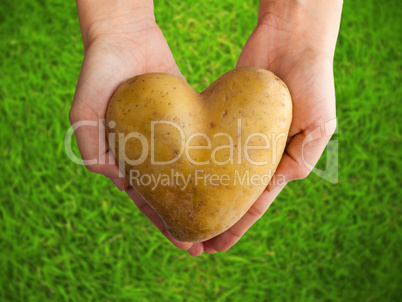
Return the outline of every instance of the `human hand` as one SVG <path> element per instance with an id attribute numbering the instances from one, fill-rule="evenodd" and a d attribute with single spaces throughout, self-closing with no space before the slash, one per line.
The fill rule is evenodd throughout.
<path id="1" fill-rule="evenodd" d="M 74 131 L 83 160 L 87 162 L 87 168 L 92 172 L 102 174 L 111 179 L 120 190 L 126 189 L 128 182 L 119 172 L 119 168 L 109 150 L 105 135 L 104 125 L 98 121 L 104 119 L 109 100 L 117 87 L 124 81 L 136 75 L 149 72 L 165 72 L 181 76 L 180 72 L 161 31 L 155 22 L 153 11 L 153 7 L 133 7 L 131 11 L 124 7 L 125 13 L 119 11 L 119 5 L 112 5 L 105 3 L 91 3 L 91 1 L 78 1 L 77 4 L 85 50 L 85 54 L 76 90 L 73 104 L 70 111 L 70 120 L 72 124 L 82 121 L 91 121 L 96 122 L 97 126 L 81 126 Z"/>
<path id="2" fill-rule="evenodd" d="M 261 0 L 259 10 L 258 25 L 248 40 L 240 56 L 237 66 L 251 66 L 263 68 L 271 71 L 277 75 L 288 85 L 293 101 L 293 118 L 289 133 L 285 152 L 270 184 L 249 210 L 237 223 L 224 233 L 207 241 L 195 244 L 188 250 L 190 254 L 196 256 L 203 252 L 212 253 L 225 251 L 235 244 L 242 236 L 264 213 L 282 189 L 287 182 L 307 177 L 319 159 L 336 127 L 335 95 L 332 65 L 336 41 L 338 33 L 342 6 L 342 1 L 334 0 L 323 1 L 319 0 L 297 1 L 267 1 Z"/>
<path id="3" fill-rule="evenodd" d="M 75 131 L 78 147 L 89 171 L 104 175 L 109 178 L 121 190 L 125 190 L 130 184 L 120 170 L 112 153 L 110 152 L 105 133 L 105 127 L 102 122 L 105 116 L 109 100 L 118 86 L 127 79 L 136 75 L 151 72 L 165 72 L 182 77 L 166 41 L 154 18 L 152 1 L 120 1 L 116 3 L 108 0 L 91 1 L 83 0 L 77 2 L 78 11 L 85 50 L 85 54 L 72 106 L 70 112 L 70 121 L 72 125 L 84 121 L 93 123 L 88 126 L 79 126 Z M 178 247 L 184 249 L 190 248 L 191 244 L 182 243 L 174 239 L 167 233 L 161 220 L 154 210 L 153 210 L 131 186 L 125 191 L 133 200 L 137 206 L 162 232 L 170 240 Z M 141 4 L 136 7 L 136 2 Z M 149 7 L 145 4 L 149 2 Z"/>

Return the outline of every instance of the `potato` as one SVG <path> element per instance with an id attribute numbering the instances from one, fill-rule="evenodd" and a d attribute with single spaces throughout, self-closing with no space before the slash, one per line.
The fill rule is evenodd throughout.
<path id="1" fill-rule="evenodd" d="M 106 131 L 110 146 L 121 168 L 132 185 L 165 222 L 168 232 L 179 241 L 188 242 L 198 242 L 207 240 L 227 230 L 243 216 L 266 187 L 276 169 L 284 150 L 292 117 L 292 101 L 287 87 L 277 76 L 266 70 L 249 67 L 241 67 L 228 72 L 219 78 L 200 94 L 195 91 L 182 79 L 169 74 L 157 73 L 144 74 L 127 80 L 116 90 L 109 103 L 106 118 Z"/>

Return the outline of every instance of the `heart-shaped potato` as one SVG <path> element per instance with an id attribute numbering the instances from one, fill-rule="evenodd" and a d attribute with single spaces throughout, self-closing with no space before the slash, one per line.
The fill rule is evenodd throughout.
<path id="1" fill-rule="evenodd" d="M 144 74 L 127 80 L 116 91 L 110 101 L 106 116 L 106 131 L 110 146 L 121 168 L 132 185 L 163 220 L 170 234 L 179 241 L 190 242 L 200 242 L 218 235 L 226 230 L 239 220 L 247 211 L 266 187 L 276 169 L 284 150 L 292 117 L 292 101 L 287 87 L 277 76 L 266 70 L 250 67 L 241 67 L 228 72 L 219 78 L 200 94 L 182 79 L 169 74 L 157 73 Z"/>

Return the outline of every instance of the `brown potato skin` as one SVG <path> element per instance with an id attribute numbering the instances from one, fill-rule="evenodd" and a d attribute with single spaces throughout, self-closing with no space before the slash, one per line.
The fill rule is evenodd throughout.
<path id="1" fill-rule="evenodd" d="M 169 74 L 155 73 L 140 75 L 126 81 L 117 89 L 110 101 L 106 116 L 106 131 L 112 151 L 129 180 L 131 170 L 150 175 L 170 174 L 172 169 L 187 177 L 194 175 L 196 170 L 203 170 L 205 174 L 229 175 L 230 185 L 205 183 L 201 181 L 196 183 L 194 177 L 185 189 L 177 185 L 164 186 L 142 185 L 135 181 L 131 182 L 133 186 L 163 219 L 170 234 L 179 241 L 188 242 L 199 242 L 207 240 L 220 234 L 229 228 L 243 216 L 267 186 L 265 184 L 239 183 L 233 184 L 237 174 L 242 177 L 248 170 L 251 175 L 261 176 L 267 173 L 273 174 L 276 169 L 284 150 L 288 133 L 292 118 L 292 100 L 288 89 L 282 80 L 267 70 L 251 67 L 241 67 L 225 73 L 200 94 L 195 91 L 182 79 Z M 151 142 L 151 121 L 169 121 L 181 126 L 187 140 L 189 136 L 197 132 L 205 133 L 211 140 L 211 149 L 193 150 L 186 148 L 193 161 L 210 163 L 197 165 L 188 160 L 185 152 L 177 161 L 170 164 L 162 165 L 151 164 L 150 151 L 142 164 L 132 165 L 123 162 L 119 144 L 119 133 L 127 135 L 131 132 L 138 132 Z M 179 131 L 170 125 L 163 124 L 156 126 L 155 159 L 166 161 L 180 154 L 182 139 Z M 271 141 L 268 149 L 247 150 L 249 157 L 255 161 L 268 160 L 267 164 L 257 166 L 251 163 L 245 158 L 244 147 L 247 136 L 255 132 L 264 133 Z M 126 141 L 125 155 L 131 159 L 139 159 L 143 150 L 139 138 Z M 215 135 L 223 132 L 233 138 L 233 158 L 228 148 L 215 152 L 215 158 L 219 164 L 211 160 L 212 150 L 229 144 L 229 138 Z M 207 142 L 204 138 L 196 137 L 191 141 L 191 145 L 206 146 Z M 249 141 L 249 145 L 263 145 L 265 141 L 257 137 Z M 280 137 L 274 145 L 272 133 Z M 238 119 L 241 119 L 241 132 L 238 131 Z M 115 121 L 115 127 L 108 127 L 111 121 Z M 233 162 L 221 163 L 232 158 Z"/>

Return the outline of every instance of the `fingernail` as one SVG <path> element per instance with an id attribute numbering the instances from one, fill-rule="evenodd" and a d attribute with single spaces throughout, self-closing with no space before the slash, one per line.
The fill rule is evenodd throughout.
<path id="1" fill-rule="evenodd" d="M 121 179 L 115 178 L 110 178 L 110 179 L 115 186 L 121 191 L 123 191 L 124 187 L 123 181 L 119 180 Z"/>
<path id="2" fill-rule="evenodd" d="M 280 185 L 270 184 L 269 186 L 268 184 L 267 190 L 268 192 L 272 192 L 277 190 L 281 187 Z"/>
<path id="3" fill-rule="evenodd" d="M 266 189 L 268 192 L 271 192 L 277 188 L 277 186 L 269 184 Z"/>

